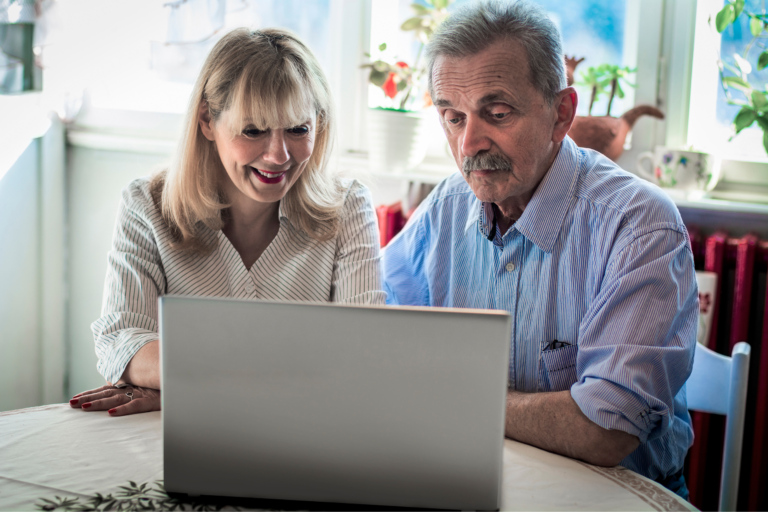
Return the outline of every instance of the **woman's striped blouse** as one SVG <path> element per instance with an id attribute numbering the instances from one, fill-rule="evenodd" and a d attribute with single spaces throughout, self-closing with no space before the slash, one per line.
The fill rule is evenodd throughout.
<path id="1" fill-rule="evenodd" d="M 250 269 L 246 269 L 238 253 L 223 233 L 205 228 L 204 237 L 216 247 L 209 255 L 203 255 L 175 250 L 170 246 L 171 234 L 150 194 L 148 178 L 134 180 L 123 192 L 111 249 L 108 254 L 108 265 L 101 317 L 92 324 L 98 361 L 97 368 L 107 381 L 117 383 L 129 361 L 143 345 L 158 338 L 158 297 L 165 294 L 196 296 L 368 304 L 384 304 L 386 297 L 381 284 L 378 226 L 369 191 L 357 181 L 347 182 L 340 229 L 336 237 L 324 242 L 315 241 L 290 220 L 281 207 L 279 233 Z"/>

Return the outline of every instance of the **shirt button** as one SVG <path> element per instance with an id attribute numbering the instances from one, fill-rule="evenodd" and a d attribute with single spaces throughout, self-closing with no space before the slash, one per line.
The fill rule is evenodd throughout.
<path id="1" fill-rule="evenodd" d="M 248 282 L 245 286 L 245 291 L 250 294 L 251 292 L 252 294 L 255 290 L 255 287 L 253 283 L 252 282 Z"/>
<path id="2" fill-rule="evenodd" d="M 506 265 L 506 270 L 509 272 L 511 272 L 515 270 L 515 266 L 514 263 L 511 262 Z"/>

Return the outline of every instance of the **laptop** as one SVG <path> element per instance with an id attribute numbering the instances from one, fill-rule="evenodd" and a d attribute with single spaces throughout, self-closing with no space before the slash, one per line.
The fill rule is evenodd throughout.
<path id="1" fill-rule="evenodd" d="M 484 310 L 341 305 L 166 296 L 159 298 L 162 381 L 162 421 L 164 448 L 164 486 L 171 493 L 410 507 L 473 510 L 499 509 L 500 504 L 505 410 L 511 322 L 508 313 Z"/>

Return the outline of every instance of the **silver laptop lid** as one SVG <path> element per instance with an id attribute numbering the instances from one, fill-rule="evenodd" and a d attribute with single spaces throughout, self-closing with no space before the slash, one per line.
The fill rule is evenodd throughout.
<path id="1" fill-rule="evenodd" d="M 168 491 L 193 494 L 458 509 L 498 509 L 500 502 L 503 439 L 511 322 L 505 312 L 456 309 L 373 307 L 190 298 L 168 296 L 160 298 L 160 318 L 165 486 Z"/>

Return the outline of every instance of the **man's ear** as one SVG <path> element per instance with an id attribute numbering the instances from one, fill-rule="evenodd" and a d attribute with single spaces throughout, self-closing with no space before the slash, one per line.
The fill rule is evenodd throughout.
<path id="1" fill-rule="evenodd" d="M 198 122 L 201 130 L 204 136 L 210 141 L 214 141 L 216 139 L 214 137 L 213 124 L 207 102 L 204 99 L 200 104 L 198 112 Z"/>
<path id="2" fill-rule="evenodd" d="M 554 102 L 556 117 L 552 137 L 553 142 L 558 143 L 562 142 L 572 125 L 575 118 L 578 102 L 578 96 L 576 90 L 572 87 L 568 87 L 559 92 Z"/>

